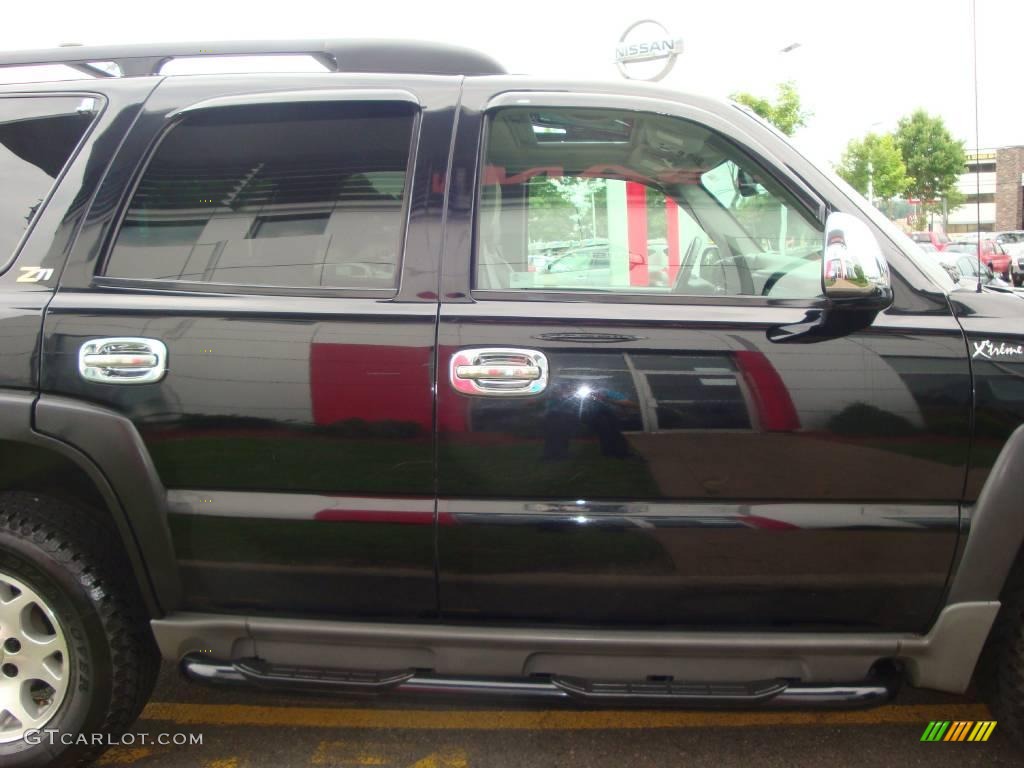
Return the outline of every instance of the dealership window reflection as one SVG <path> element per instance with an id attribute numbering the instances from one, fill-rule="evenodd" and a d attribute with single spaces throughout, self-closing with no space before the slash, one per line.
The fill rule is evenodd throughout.
<path id="1" fill-rule="evenodd" d="M 554 290 L 693 295 L 764 295 L 779 298 L 815 298 L 821 295 L 821 256 L 823 233 L 820 222 L 774 180 L 727 139 L 687 120 L 618 110 L 521 108 L 500 109 L 489 121 L 477 228 L 476 287 L 493 290 Z"/>

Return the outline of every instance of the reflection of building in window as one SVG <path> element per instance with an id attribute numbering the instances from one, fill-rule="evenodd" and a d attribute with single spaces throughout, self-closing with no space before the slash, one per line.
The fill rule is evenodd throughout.
<path id="1" fill-rule="evenodd" d="M 768 358 L 758 351 L 739 350 L 723 352 L 659 353 L 577 353 L 564 355 L 561 365 L 554 369 L 547 394 L 531 403 L 549 423 L 557 417 L 564 430 L 570 430 L 578 436 L 592 431 L 603 437 L 609 431 L 612 420 L 618 433 L 654 433 L 690 430 L 795 431 L 801 424 L 788 390 Z M 456 420 L 455 414 L 445 414 L 446 429 L 517 434 L 521 425 L 533 421 L 523 417 L 522 407 L 532 407 L 524 402 L 513 408 L 502 400 L 470 399 L 459 400 L 466 414 Z"/>
<path id="2" fill-rule="evenodd" d="M 679 430 L 746 430 L 791 431 L 799 428 L 799 421 L 789 394 L 776 371 L 761 353 L 739 351 L 735 352 L 699 352 L 679 354 L 627 353 L 620 355 L 600 355 L 593 368 L 579 365 L 591 355 L 573 356 L 573 366 L 561 368 L 557 373 L 558 381 L 579 382 L 575 392 L 612 403 L 636 403 L 633 413 L 624 407 L 620 411 L 620 424 L 624 432 L 659 432 Z"/>
<path id="3" fill-rule="evenodd" d="M 256 218 L 249 236 L 251 238 L 265 238 L 310 235 L 323 235 L 330 218 L 329 213 L 314 213 L 312 214 L 300 214 L 269 216 L 260 216 Z"/>
<path id="4" fill-rule="evenodd" d="M 134 196 L 105 272 L 114 277 L 253 285 L 393 288 L 396 284 L 405 195 L 406 171 L 413 119 L 410 105 L 380 103 L 306 106 L 292 115 L 256 116 L 246 111 L 247 120 L 202 116 L 173 129 L 161 143 Z"/>
<path id="5" fill-rule="evenodd" d="M 628 354 L 624 356 L 635 380 L 644 423 L 644 430 L 649 432 L 682 429 L 751 429 L 753 425 L 744 387 L 729 354 L 680 355 Z"/>

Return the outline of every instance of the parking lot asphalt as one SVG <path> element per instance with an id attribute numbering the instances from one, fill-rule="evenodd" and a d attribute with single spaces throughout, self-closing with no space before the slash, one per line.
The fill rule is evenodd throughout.
<path id="1" fill-rule="evenodd" d="M 852 711 L 795 711 L 589 710 L 538 703 L 430 699 L 396 696 L 366 699 L 285 696 L 198 686 L 182 681 L 174 668 L 165 665 L 152 700 L 133 730 L 135 743 L 113 747 L 98 765 L 140 768 L 320 768 L 370 766 L 381 768 L 497 768 L 559 766 L 623 768 L 627 766 L 908 766 L 1020 766 L 1024 753 L 1015 751 L 997 724 L 988 742 L 921 742 L 921 736 L 930 721 L 990 721 L 990 711 L 972 696 L 952 696 L 905 689 L 892 704 L 873 709 Z M 173 745 L 175 738 L 202 742 Z"/>

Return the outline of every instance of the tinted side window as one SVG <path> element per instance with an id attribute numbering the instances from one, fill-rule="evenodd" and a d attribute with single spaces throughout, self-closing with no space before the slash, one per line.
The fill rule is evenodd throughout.
<path id="1" fill-rule="evenodd" d="M 475 287 L 490 290 L 567 290 L 680 295 L 749 295 L 779 298 L 815 298 L 821 295 L 822 224 L 781 185 L 728 139 L 692 122 L 662 115 L 602 109 L 511 107 L 490 114 L 477 225 Z"/>
<path id="2" fill-rule="evenodd" d="M 397 286 L 404 218 L 408 163 L 416 112 L 414 105 L 376 101 L 224 108 L 190 116 L 164 136 L 148 165 L 126 213 L 104 273 L 112 277 L 257 286 L 355 288 L 393 288 Z"/>
<path id="3" fill-rule="evenodd" d="M 94 118 L 97 102 L 94 98 L 69 97 L 0 97 L 0 271 L 6 264 L 25 232 L 40 210 L 62 170 Z"/>

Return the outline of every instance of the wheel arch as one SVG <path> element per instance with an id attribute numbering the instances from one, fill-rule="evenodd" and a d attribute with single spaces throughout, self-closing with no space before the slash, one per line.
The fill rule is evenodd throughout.
<path id="1" fill-rule="evenodd" d="M 1024 423 L 1009 436 L 990 471 L 976 503 L 964 511 L 969 513 L 969 528 L 963 552 L 955 571 L 946 604 L 999 600 L 1003 588 L 1024 545 L 1024 510 L 1020 492 L 1020 484 L 1024 474 Z"/>
<path id="2" fill-rule="evenodd" d="M 1017 427 L 1004 444 L 974 505 L 963 507 L 969 523 L 962 554 L 955 568 L 944 608 L 927 636 L 907 641 L 902 649 L 912 685 L 954 692 L 966 690 L 987 642 L 1000 609 L 1004 588 L 1024 550 L 1024 516 L 1017 484 L 1024 473 L 1024 424 Z"/>
<path id="3" fill-rule="evenodd" d="M 0 391 L 0 492 L 23 491 L 60 499 L 87 508 L 109 524 L 113 533 L 119 537 L 150 618 L 160 618 L 177 607 L 180 596 L 180 584 L 165 512 L 164 493 L 133 424 L 119 414 L 88 404 L 60 398 L 37 397 L 33 392 Z"/>

